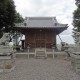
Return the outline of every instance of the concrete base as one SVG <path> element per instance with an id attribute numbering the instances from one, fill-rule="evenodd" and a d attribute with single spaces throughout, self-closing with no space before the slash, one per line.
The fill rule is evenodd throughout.
<path id="1" fill-rule="evenodd" d="M 11 59 L 11 56 L 0 56 L 0 60 L 2 60 L 5 59 L 3 60 L 7 59 Z"/>
<path id="2" fill-rule="evenodd" d="M 0 69 L 0 73 L 6 72 L 10 72 L 14 70 L 15 68 L 15 66 L 10 69 Z"/>
<path id="3" fill-rule="evenodd" d="M 80 72 L 80 55 L 78 54 L 76 54 L 76 52 L 72 54 L 71 55 L 71 63 L 73 68 L 76 72 Z"/>
<path id="4" fill-rule="evenodd" d="M 65 58 L 63 59 L 67 58 L 67 53 L 63 51 L 61 52 L 55 52 L 54 57 L 56 58 L 60 58 L 62 59 Z"/>
<path id="5" fill-rule="evenodd" d="M 14 53 L 10 55 L 0 55 L 0 73 L 3 72 L 12 72 L 10 71 L 14 70 L 15 66 L 14 68 L 15 62 L 15 53 Z"/>
<path id="6" fill-rule="evenodd" d="M 64 59 L 68 57 L 66 56 L 68 56 L 66 52 L 62 51 L 63 52 L 53 52 L 55 53 L 51 52 L 46 52 L 45 57 L 48 58 L 54 58 L 52 59 L 56 58 L 59 58 Z M 16 58 L 27 58 L 25 59 L 30 58 L 35 58 L 35 53 L 31 53 L 23 52 L 19 52 L 21 53 L 16 53 Z"/>

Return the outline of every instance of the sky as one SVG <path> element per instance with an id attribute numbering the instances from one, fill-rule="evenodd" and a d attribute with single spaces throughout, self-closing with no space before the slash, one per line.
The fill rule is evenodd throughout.
<path id="1" fill-rule="evenodd" d="M 74 40 L 72 36 L 72 32 L 73 26 L 72 27 L 73 13 L 76 8 L 77 8 L 75 4 L 75 0 L 14 0 L 17 12 L 18 12 L 25 18 L 26 17 L 37 16 L 41 17 L 40 16 L 46 17 L 46 16 L 50 17 L 48 16 L 52 17 L 56 17 L 58 22 L 60 23 L 67 24 L 68 24 L 69 28 L 68 26 L 68 29 L 61 33 L 60 36 L 63 42 L 69 43 L 70 44 L 74 44 Z M 58 36 L 57 37 L 57 42 L 59 45 L 61 41 L 60 40 Z"/>

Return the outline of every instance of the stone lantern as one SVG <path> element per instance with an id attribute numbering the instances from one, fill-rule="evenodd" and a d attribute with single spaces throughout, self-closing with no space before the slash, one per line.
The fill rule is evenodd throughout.
<path id="1" fill-rule="evenodd" d="M 0 40 L 0 72 L 9 72 L 13 70 L 15 66 L 14 64 L 15 62 L 15 54 L 13 48 L 14 47 L 9 47 L 8 43 L 9 45 L 9 33 L 4 33 L 2 38 Z"/>
<path id="2" fill-rule="evenodd" d="M 80 72 L 80 32 L 75 32 L 75 36 L 77 41 L 76 42 L 76 49 L 71 55 L 71 63 L 73 67 L 73 68 L 76 72 Z"/>

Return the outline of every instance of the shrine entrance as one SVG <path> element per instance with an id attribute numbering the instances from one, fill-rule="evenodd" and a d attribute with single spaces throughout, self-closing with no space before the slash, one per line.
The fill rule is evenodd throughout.
<path id="1" fill-rule="evenodd" d="M 45 35 L 45 31 L 40 30 L 40 31 L 36 33 L 36 48 L 45 48 L 46 46 L 46 40 Z"/>
<path id="2" fill-rule="evenodd" d="M 45 48 L 45 40 L 36 40 L 36 47 L 39 48 Z"/>

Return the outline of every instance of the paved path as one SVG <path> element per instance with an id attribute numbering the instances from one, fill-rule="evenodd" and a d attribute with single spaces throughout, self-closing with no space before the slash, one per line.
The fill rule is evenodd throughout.
<path id="1" fill-rule="evenodd" d="M 9 73 L 0 73 L 0 80 L 80 80 L 80 79 L 79 75 L 75 73 L 72 69 L 70 62 L 70 61 L 58 59 L 18 59 L 20 58 L 16 59 L 16 66 L 15 70 Z"/>

